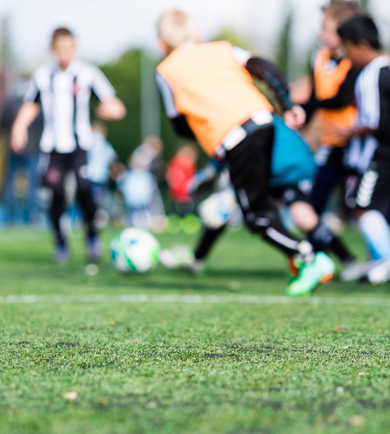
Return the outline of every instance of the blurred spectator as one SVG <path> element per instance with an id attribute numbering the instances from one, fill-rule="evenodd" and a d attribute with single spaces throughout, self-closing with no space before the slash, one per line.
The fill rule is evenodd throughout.
<path id="1" fill-rule="evenodd" d="M 109 196 L 108 191 L 110 176 L 110 168 L 117 159 L 117 155 L 111 144 L 107 141 L 107 129 L 103 124 L 96 122 L 92 124 L 93 136 L 93 144 L 87 153 L 87 167 L 88 175 L 91 185 L 92 194 L 97 207 L 97 211 L 95 215 L 95 222 L 98 227 L 102 228 L 107 225 L 110 219 L 107 209 L 109 208 Z"/>
<path id="2" fill-rule="evenodd" d="M 91 183 L 92 192 L 95 200 L 98 206 L 103 206 L 107 194 L 110 175 L 110 167 L 117 159 L 117 155 L 112 146 L 107 140 L 107 131 L 104 125 L 95 122 L 92 126 L 94 139 L 93 141 L 93 145 L 88 151 L 87 158 L 88 162 L 87 167 L 88 173 L 88 177 Z"/>
<path id="3" fill-rule="evenodd" d="M 142 159 L 142 164 L 146 170 L 150 171 L 158 180 L 164 180 L 164 164 L 162 160 L 163 143 L 159 137 L 154 135 L 149 135 L 143 139 L 143 143 L 134 150 L 132 156 Z"/>
<path id="4" fill-rule="evenodd" d="M 7 134 L 7 143 L 9 147 L 4 190 L 4 198 L 7 211 L 7 221 L 12 224 L 20 220 L 27 224 L 36 222 L 38 213 L 37 195 L 38 179 L 38 175 L 37 171 L 39 152 L 39 144 L 42 133 L 43 125 L 42 115 L 41 112 L 28 129 L 28 141 L 26 146 L 22 153 L 15 153 L 10 145 L 12 126 L 23 103 L 24 97 L 28 87 L 29 79 L 22 79 L 16 86 L 15 90 L 5 105 L 0 121 L 0 126 Z M 18 185 L 18 180 L 20 180 L 23 173 L 27 182 L 27 186 L 24 196 L 21 201 Z"/>
<path id="5" fill-rule="evenodd" d="M 197 170 L 197 165 L 198 153 L 195 147 L 190 144 L 185 144 L 180 147 L 175 155 L 168 164 L 166 177 L 169 189 L 169 195 L 175 206 L 175 209 L 180 216 L 184 216 L 191 213 L 194 209 L 194 203 L 192 198 L 189 193 L 189 185 Z"/>
<path id="6" fill-rule="evenodd" d="M 163 203 L 158 186 L 157 179 L 153 171 L 157 169 L 158 162 L 162 151 L 162 144 L 161 140 L 154 136 L 148 136 L 144 141 L 144 143 L 135 149 L 129 160 L 128 169 L 123 165 L 116 165 L 113 170 L 113 178 L 116 179 L 119 191 L 122 193 L 126 206 L 129 212 L 130 222 L 132 226 L 139 227 L 157 232 L 163 232 L 165 225 L 165 212 Z"/>

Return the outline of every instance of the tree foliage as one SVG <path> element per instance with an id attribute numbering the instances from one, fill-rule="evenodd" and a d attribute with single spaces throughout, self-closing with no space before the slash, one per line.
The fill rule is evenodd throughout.
<path id="1" fill-rule="evenodd" d="M 276 56 L 276 62 L 280 69 L 288 76 L 290 71 L 289 72 L 290 62 L 290 57 L 292 50 L 292 46 L 291 42 L 292 36 L 292 28 L 293 18 L 291 12 L 287 16 L 285 20 L 285 24 L 282 32 L 280 36 Z"/>
<path id="2" fill-rule="evenodd" d="M 212 38 L 212 41 L 227 41 L 231 43 L 232 45 L 251 51 L 252 49 L 251 45 L 246 39 L 237 34 L 233 29 L 225 27 L 227 28 L 220 29 L 222 30 Z"/>
<path id="3" fill-rule="evenodd" d="M 110 123 L 108 127 L 109 140 L 113 145 L 117 152 L 121 161 L 126 162 L 130 153 L 142 142 L 141 131 L 141 49 L 133 49 L 126 52 L 119 58 L 115 61 L 101 66 L 102 70 L 117 91 L 117 95 L 123 102 L 127 109 L 127 116 L 122 121 L 118 122 Z M 174 154 L 178 146 L 182 141 L 175 134 L 161 107 L 161 137 L 164 143 L 164 156 L 168 159 Z M 150 59 L 150 63 L 157 65 L 161 59 Z M 142 56 L 149 56 L 143 51 Z"/>

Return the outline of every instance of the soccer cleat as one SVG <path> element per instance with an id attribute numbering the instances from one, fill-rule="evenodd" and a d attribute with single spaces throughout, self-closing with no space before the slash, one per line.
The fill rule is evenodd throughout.
<path id="1" fill-rule="evenodd" d="M 390 258 L 387 259 L 385 259 L 374 261 L 370 261 L 374 263 L 367 273 L 367 277 L 369 282 L 374 285 L 382 284 L 390 281 Z"/>
<path id="2" fill-rule="evenodd" d="M 64 242 L 58 242 L 55 248 L 54 255 L 54 261 L 59 264 L 65 263 L 68 262 L 69 258 L 69 252 L 67 246 Z"/>
<path id="3" fill-rule="evenodd" d="M 315 258 L 313 262 L 309 264 L 301 264 L 300 271 L 298 278 L 294 279 L 285 291 L 286 295 L 295 296 L 307 296 L 321 283 L 327 283 L 331 281 L 335 274 L 335 266 L 331 258 L 322 252 L 318 252 L 315 256 Z"/>
<path id="4" fill-rule="evenodd" d="M 93 236 L 89 238 L 87 242 L 87 260 L 90 262 L 97 262 L 101 259 L 102 255 L 102 251 L 100 241 L 98 237 L 97 236 Z"/>
<path id="5" fill-rule="evenodd" d="M 193 258 L 193 260 L 187 265 L 186 270 L 190 272 L 191 274 L 196 275 L 200 274 L 203 272 L 206 267 L 206 262 L 202 260 L 199 260 L 195 258 Z"/>
<path id="6" fill-rule="evenodd" d="M 197 260 L 194 256 L 193 251 L 189 247 L 181 245 L 177 245 L 170 249 L 165 249 L 160 252 L 159 260 L 162 266 L 168 269 L 172 270 L 183 269 L 188 271 L 192 274 L 197 274 L 201 273 L 204 269 L 206 264 L 201 260 Z"/>
<path id="7" fill-rule="evenodd" d="M 300 268 L 302 264 L 300 258 L 291 257 L 287 259 L 287 268 L 288 278 L 289 282 L 291 282 L 296 278 L 298 277 Z"/>
<path id="8" fill-rule="evenodd" d="M 343 264 L 343 269 L 340 274 L 340 280 L 344 282 L 354 282 L 362 280 L 367 277 L 367 273 L 370 267 L 370 263 L 364 263 L 357 259 L 352 260 Z"/>

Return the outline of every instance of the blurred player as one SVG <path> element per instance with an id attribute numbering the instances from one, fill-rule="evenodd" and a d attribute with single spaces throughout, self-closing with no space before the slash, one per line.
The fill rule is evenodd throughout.
<path id="1" fill-rule="evenodd" d="M 27 142 L 27 129 L 39 112 L 41 106 L 44 118 L 44 129 L 40 145 L 41 157 L 41 167 L 43 171 L 43 184 L 53 193 L 50 211 L 53 223 L 55 246 L 55 259 L 58 263 L 67 261 L 69 255 L 67 241 L 60 222 L 65 209 L 64 179 L 67 172 L 73 171 L 76 177 L 78 198 L 84 213 L 87 235 L 87 260 L 97 260 L 101 253 L 95 221 L 96 206 L 91 191 L 87 168 L 87 152 L 93 144 L 93 135 L 90 122 L 89 103 L 91 95 L 95 94 L 100 101 L 95 114 L 104 121 L 123 119 L 126 113 L 124 106 L 115 96 L 115 91 L 101 71 L 96 67 L 78 59 L 75 38 L 67 28 L 57 28 L 52 35 L 51 47 L 55 62 L 36 71 L 34 75 L 24 103 L 14 124 L 12 135 L 12 145 L 15 152 L 22 152 Z"/>
<path id="2" fill-rule="evenodd" d="M 372 19 L 366 16 L 358 16 L 342 24 L 338 31 L 353 65 L 361 71 L 356 82 L 355 93 L 358 112 L 357 127 L 346 131 L 340 130 L 340 136 L 346 140 L 352 139 L 349 151 L 349 159 L 351 166 L 355 168 L 358 174 L 362 173 L 353 203 L 348 203 L 355 208 L 361 232 L 374 261 L 368 264 L 368 269 L 361 272 L 368 272 L 368 279 L 373 283 L 380 283 L 390 280 L 390 231 L 389 227 L 390 213 L 390 80 L 389 57 L 382 53 L 378 30 Z M 354 277 L 359 279 L 359 274 Z"/>
<path id="3" fill-rule="evenodd" d="M 130 222 L 132 226 L 142 228 L 156 232 L 162 232 L 165 227 L 165 213 L 163 201 L 159 190 L 157 176 L 159 159 L 162 151 L 162 142 L 157 136 L 149 136 L 144 139 L 142 144 L 136 148 L 129 159 L 128 167 L 119 164 L 115 171 L 117 173 L 113 176 L 116 181 L 119 190 L 122 194 L 130 217 Z"/>
<path id="4" fill-rule="evenodd" d="M 225 160 L 229 168 L 230 177 L 247 225 L 253 233 L 260 234 L 267 241 L 292 258 L 299 258 L 302 262 L 299 275 L 286 290 L 289 295 L 308 295 L 320 282 L 328 279 L 333 275 L 335 267 L 330 258 L 323 253 L 314 253 L 313 246 L 307 241 L 299 242 L 285 229 L 280 220 L 276 206 L 268 188 L 272 148 L 274 140 L 273 108 L 253 84 L 250 73 L 272 84 L 286 112 L 284 117 L 293 125 L 300 125 L 304 115 L 298 108 L 292 106 L 287 86 L 274 66 L 263 59 L 251 58 L 250 53 L 234 48 L 226 41 L 201 44 L 199 34 L 191 18 L 177 9 L 163 13 L 158 26 L 160 45 L 168 56 L 157 68 L 157 78 L 167 114 L 180 134 L 194 136 L 209 156 Z"/>
<path id="5" fill-rule="evenodd" d="M 314 193 L 314 203 L 317 213 L 322 214 L 334 187 L 345 179 L 347 171 L 345 165 L 345 146 L 348 141 L 338 136 L 334 129 L 343 128 L 350 128 L 354 126 L 356 121 L 356 109 L 354 105 L 354 87 L 358 71 L 352 67 L 350 59 L 346 58 L 345 49 L 337 32 L 338 26 L 343 22 L 357 15 L 363 14 L 363 10 L 359 2 L 344 0 L 331 0 L 328 4 L 322 7 L 323 15 L 322 31 L 319 37 L 324 47 L 313 54 L 311 63 L 312 93 L 308 102 L 302 105 L 306 113 L 308 123 L 315 113 L 319 118 L 321 132 L 320 137 L 321 144 L 316 156 L 316 160 L 319 166 Z"/>
<path id="6" fill-rule="evenodd" d="M 317 215 L 312 204 L 312 189 L 317 169 L 313 154 L 303 139 L 295 132 L 287 127 L 281 119 L 275 116 L 274 120 L 275 134 L 275 141 L 272 155 L 271 176 L 269 182 L 270 192 L 276 201 L 287 206 L 297 227 L 307 233 L 309 240 L 317 251 L 332 251 L 344 264 L 349 264 L 352 259 L 343 244 Z M 199 205 L 198 209 L 204 228 L 203 233 L 194 253 L 180 246 L 172 249 L 165 249 L 160 256 L 160 262 L 168 268 L 174 269 L 183 267 L 194 273 L 200 272 L 204 268 L 206 258 L 213 245 L 236 214 L 237 203 L 231 187 L 227 182 L 218 182 L 218 190 Z M 195 192 L 202 183 L 208 182 L 220 173 L 224 174 L 225 167 L 222 163 L 211 159 L 209 163 L 203 170 L 198 172 L 194 180 L 191 184 L 191 193 Z M 295 274 L 294 264 L 289 263 L 290 276 Z"/>
<path id="7" fill-rule="evenodd" d="M 28 187 L 23 205 L 23 222 L 28 223 L 36 223 L 38 219 L 38 202 L 37 198 L 38 178 L 38 166 L 39 144 L 42 133 L 43 123 L 42 114 L 40 113 L 29 128 L 28 135 L 28 141 L 22 153 L 17 153 L 13 151 L 12 146 L 10 146 L 6 168 L 6 176 L 4 180 L 4 197 L 8 215 L 7 221 L 12 224 L 17 222 L 17 204 L 18 200 L 16 190 L 17 178 L 21 170 L 26 171 L 28 179 Z M 12 127 L 20 109 L 22 107 L 25 94 L 28 88 L 29 80 L 25 78 L 16 83 L 16 88 L 5 105 L 0 120 L 0 129 L 7 133 L 7 145 L 11 145 L 11 135 Z"/>
<path id="8" fill-rule="evenodd" d="M 98 229 L 103 227 L 109 222 L 109 216 L 106 210 L 108 195 L 108 191 L 110 176 L 110 169 L 117 159 L 117 155 L 111 144 L 107 141 L 107 129 L 103 124 L 94 122 L 92 126 L 94 139 L 93 144 L 87 153 L 87 162 L 88 178 L 91 184 L 92 194 L 98 209 L 95 218 Z"/>
<path id="9" fill-rule="evenodd" d="M 194 204 L 192 196 L 189 194 L 188 185 L 192 179 L 196 172 L 198 155 L 196 148 L 190 144 L 186 144 L 179 147 L 178 151 L 168 163 L 166 176 L 168 187 L 168 191 L 170 199 L 174 203 L 176 212 L 181 216 L 185 216 L 191 213 L 194 209 Z"/>

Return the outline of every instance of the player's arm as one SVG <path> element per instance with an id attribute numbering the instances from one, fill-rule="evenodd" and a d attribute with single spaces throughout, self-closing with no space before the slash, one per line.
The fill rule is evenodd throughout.
<path id="1" fill-rule="evenodd" d="M 24 103 L 20 109 L 11 130 L 11 146 L 14 152 L 23 152 L 27 144 L 28 138 L 28 128 L 38 115 L 40 111 L 40 107 L 39 103 L 40 97 L 40 92 L 36 76 L 33 76 L 30 82 L 24 99 Z"/>
<path id="2" fill-rule="evenodd" d="M 14 152 L 22 152 L 26 146 L 28 139 L 28 129 L 31 124 L 38 115 L 40 111 L 40 107 L 38 103 L 34 102 L 25 102 L 21 108 L 16 118 L 12 128 L 11 135 L 11 145 Z"/>
<path id="3" fill-rule="evenodd" d="M 321 109 L 326 109 L 337 110 L 352 104 L 354 101 L 354 92 L 355 84 L 357 77 L 358 73 L 355 69 L 351 69 L 348 73 L 345 80 L 341 85 L 336 95 L 332 98 L 327 99 L 323 100 L 318 100 L 315 95 L 314 87 L 311 96 L 308 102 L 301 105 L 305 111 L 307 116 L 307 121 L 309 121 L 316 110 Z"/>
<path id="4" fill-rule="evenodd" d="M 180 115 L 178 116 L 170 119 L 173 128 L 177 134 L 183 137 L 190 139 L 195 139 L 195 138 L 194 134 L 189 125 L 184 115 Z"/>
<path id="5" fill-rule="evenodd" d="M 98 106 L 96 110 L 96 114 L 101 120 L 106 121 L 118 121 L 122 119 L 126 116 L 126 109 L 122 102 L 116 97 L 112 99 L 107 101 L 101 101 Z"/>
<path id="6" fill-rule="evenodd" d="M 275 96 L 285 111 L 291 110 L 293 106 L 290 96 L 289 85 L 287 79 L 281 71 L 271 62 L 263 58 L 257 57 L 250 57 L 245 66 L 249 73 L 256 78 L 267 83 L 275 93 Z"/>
<path id="7" fill-rule="evenodd" d="M 371 117 L 365 120 L 366 121 L 366 125 L 345 131 L 344 136 L 349 140 L 353 137 L 365 137 L 370 135 L 375 136 L 381 135 L 385 130 L 390 131 L 390 68 L 385 68 L 381 70 L 379 78 L 379 106 L 376 111 L 374 108 L 371 112 Z M 378 109 L 380 116 L 377 115 Z"/>
<path id="8" fill-rule="evenodd" d="M 276 98 L 281 105 L 284 111 L 284 118 L 287 125 L 292 128 L 299 128 L 305 123 L 305 113 L 301 107 L 292 103 L 290 96 L 289 84 L 287 79 L 281 71 L 271 62 L 263 58 L 257 57 L 250 57 L 244 66 L 252 76 L 267 83 L 274 92 Z"/>
<path id="9" fill-rule="evenodd" d="M 184 115 L 178 110 L 174 97 L 172 90 L 168 82 L 163 75 L 158 72 L 156 74 L 156 81 L 167 117 L 169 118 L 174 129 L 177 134 L 185 138 L 194 139 L 195 137 Z"/>
<path id="10" fill-rule="evenodd" d="M 223 170 L 226 166 L 223 162 L 213 159 L 209 159 L 209 160 L 205 167 L 197 172 L 191 180 L 189 184 L 188 189 L 190 195 L 195 195 L 199 189 L 201 185 L 205 184 L 205 183 L 213 181 Z"/>
<path id="11" fill-rule="evenodd" d="M 123 119 L 126 115 L 126 109 L 122 102 L 115 95 L 115 90 L 102 72 L 96 67 L 91 86 L 93 92 L 100 101 L 100 102 L 96 110 L 97 117 L 104 121 L 117 121 Z"/>

